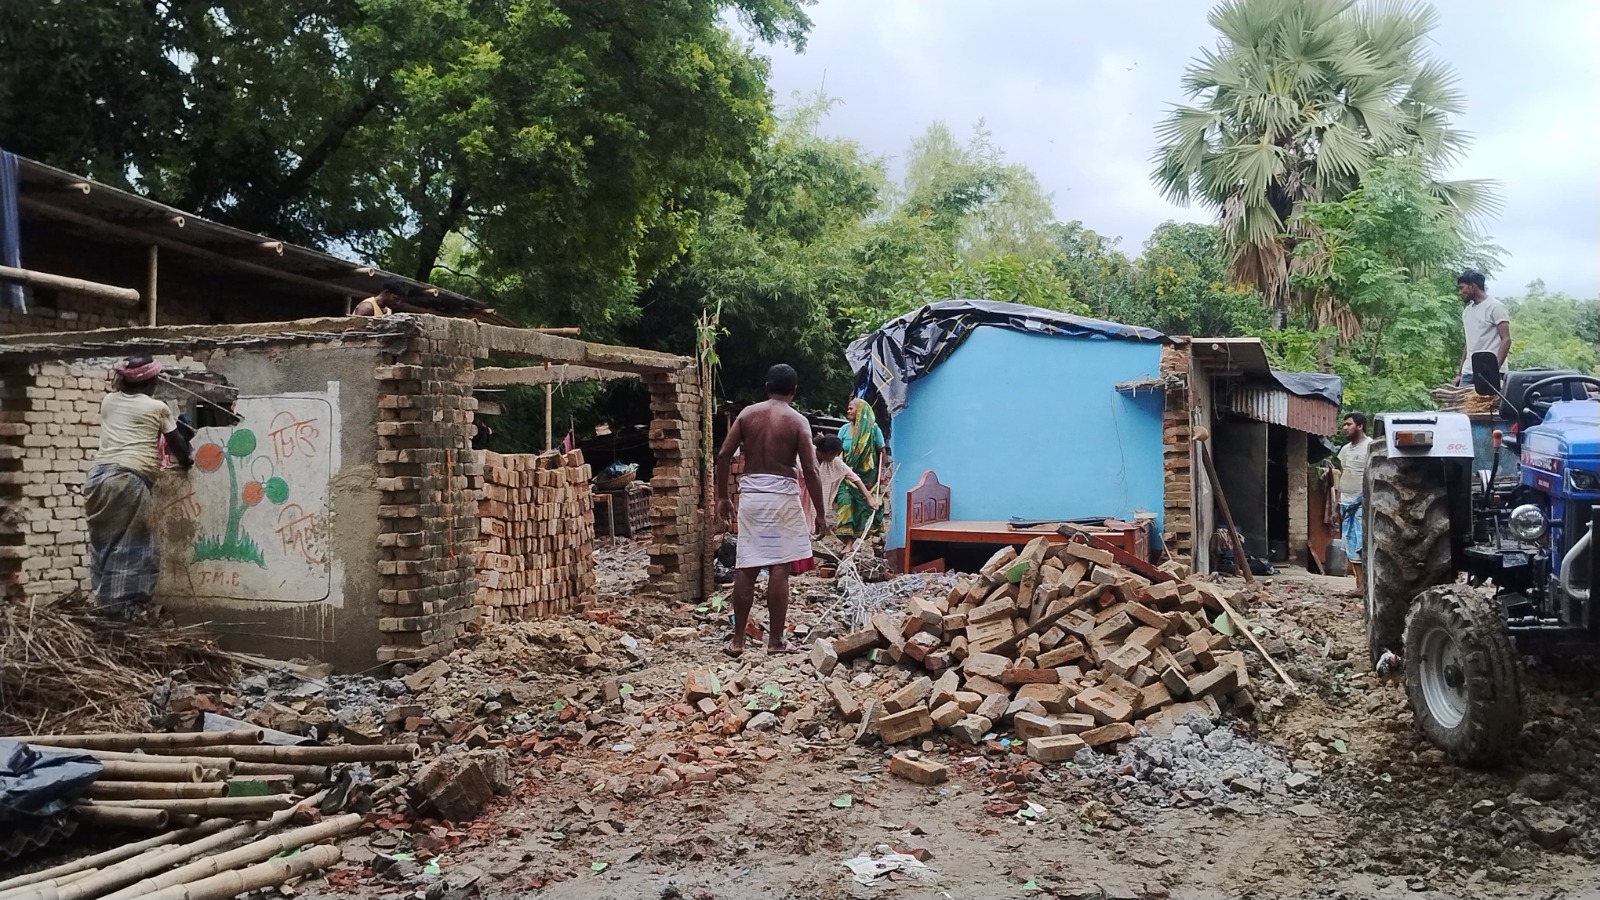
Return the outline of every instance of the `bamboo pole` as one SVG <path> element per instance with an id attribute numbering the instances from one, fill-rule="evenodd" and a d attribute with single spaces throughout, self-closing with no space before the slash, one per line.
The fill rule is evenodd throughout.
<path id="1" fill-rule="evenodd" d="M 1254 578 L 1245 555 L 1243 546 L 1235 525 L 1207 446 L 1203 441 L 1196 439 L 1196 443 L 1200 444 L 1201 458 L 1217 504 L 1223 516 L 1233 550 L 1236 570 L 1247 583 L 1254 583 Z"/>
<path id="2" fill-rule="evenodd" d="M 151 327 L 156 327 L 158 318 L 157 303 L 157 294 L 159 255 L 159 247 L 153 244 L 148 247 L 148 262 L 147 285 L 145 300 L 147 313 L 147 324 Z"/>
<path id="3" fill-rule="evenodd" d="M 233 775 L 238 765 L 234 760 L 223 757 L 204 757 L 189 755 L 176 756 L 106 750 L 86 749 L 76 749 L 71 752 L 91 755 L 104 763 L 108 761 L 148 764 L 198 764 L 204 769 L 217 769 L 223 777 Z M 64 748 L 45 747 L 40 750 L 59 752 Z"/>
<path id="4" fill-rule="evenodd" d="M 1229 604 L 1227 600 L 1218 595 L 1217 599 L 1223 610 L 1231 619 L 1238 630 L 1242 631 L 1256 650 L 1268 663 L 1292 694 L 1299 695 L 1300 692 L 1296 684 L 1273 657 L 1264 648 L 1251 630 L 1249 622 Z"/>
<path id="5" fill-rule="evenodd" d="M 305 876 L 332 866 L 340 860 L 341 852 L 337 846 L 321 845 L 287 858 L 258 864 L 241 870 L 227 872 L 184 885 L 173 886 L 147 896 L 146 900 L 228 900 L 248 891 L 280 885 L 291 879 Z"/>
<path id="6" fill-rule="evenodd" d="M 209 820 L 194 828 L 157 835 L 143 841 L 122 845 L 94 855 L 80 858 L 40 871 L 0 881 L 0 898 L 20 887 L 46 882 L 64 880 L 135 857 L 148 850 L 201 837 L 234 824 L 231 820 L 220 818 Z"/>
<path id="7" fill-rule="evenodd" d="M 158 830 L 167 828 L 169 823 L 169 813 L 162 809 L 131 807 L 103 807 L 86 800 L 74 806 L 74 810 L 78 819 L 83 822 L 110 827 Z"/>
<path id="8" fill-rule="evenodd" d="M 19 737 L 17 740 L 39 747 L 72 748 L 98 750 L 111 750 L 185 748 L 220 745 L 261 744 L 265 735 L 260 729 L 250 728 L 218 732 L 137 733 L 115 734 L 41 735 Z"/>
<path id="9" fill-rule="evenodd" d="M 96 897 L 134 881 L 160 872 L 168 868 L 281 826 L 295 814 L 296 808 L 279 812 L 266 821 L 245 822 L 184 844 L 142 854 L 99 870 L 91 876 L 66 883 L 40 884 L 34 891 L 4 900 L 79 900 Z M 303 804 L 315 806 L 326 794 L 325 790 L 306 799 Z"/>
<path id="10" fill-rule="evenodd" d="M 0 265 L 0 280 L 32 286 L 50 288 L 130 306 L 138 305 L 141 296 L 137 290 L 26 269 Z"/>
<path id="11" fill-rule="evenodd" d="M 166 799 L 224 797 L 227 791 L 227 784 L 221 782 L 199 783 L 121 781 L 96 781 L 90 786 L 85 796 L 93 800 Z"/>
<path id="12" fill-rule="evenodd" d="M 553 386 L 547 382 L 544 386 L 544 422 L 545 452 L 551 452 L 553 448 L 553 424 L 552 420 L 553 398 Z"/>
<path id="13" fill-rule="evenodd" d="M 275 775 L 289 775 L 298 783 L 325 783 L 331 780 L 331 771 L 329 766 L 303 765 L 284 763 L 258 762 L 237 762 L 233 769 L 233 776 L 240 777 Z"/>
<path id="14" fill-rule="evenodd" d="M 128 886 L 100 900 L 131 900 L 171 887 L 189 883 L 271 858 L 279 854 L 340 837 L 355 830 L 363 822 L 360 814 L 346 814 L 316 824 L 269 836 L 226 852 L 195 861 Z"/>
<path id="15" fill-rule="evenodd" d="M 382 745 L 302 746 L 219 746 L 188 749 L 187 753 L 197 756 L 219 756 L 230 757 L 241 763 L 283 763 L 321 765 L 350 762 L 412 761 L 420 755 L 419 745 L 412 743 Z M 153 748 L 152 753 L 164 754 L 161 748 Z"/>
<path id="16" fill-rule="evenodd" d="M 177 762 L 169 763 L 159 761 L 145 762 L 128 762 L 117 760 L 100 760 L 103 767 L 99 780 L 108 781 L 139 781 L 202 782 L 203 772 L 201 764 Z"/>
<path id="17" fill-rule="evenodd" d="M 173 815 L 198 815 L 210 817 L 222 816 L 240 818 L 270 814 L 294 806 L 296 802 L 293 797 L 286 795 L 264 795 L 253 797 L 219 797 L 83 801 L 97 808 L 158 809 Z"/>

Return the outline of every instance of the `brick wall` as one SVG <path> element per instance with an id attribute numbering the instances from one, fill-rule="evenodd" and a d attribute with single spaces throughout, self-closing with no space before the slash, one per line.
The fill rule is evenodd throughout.
<path id="1" fill-rule="evenodd" d="M 435 657 L 451 649 L 475 616 L 476 577 L 473 559 L 479 537 L 477 507 L 482 490 L 478 459 L 469 446 L 473 432 L 472 361 L 478 352 L 471 322 L 429 318 L 402 353 L 389 354 L 392 364 L 378 367 L 374 374 L 380 383 L 377 470 L 380 495 L 379 628 L 384 642 L 377 653 L 381 661 Z"/>
<path id="2" fill-rule="evenodd" d="M 479 502 L 481 544 L 476 557 L 478 580 L 477 604 L 479 620 L 491 622 L 522 620 L 577 612 L 593 601 L 595 584 L 593 500 L 589 485 L 591 473 L 579 450 L 563 453 L 503 455 L 481 450 L 477 455 L 483 474 L 483 499 Z"/>
<path id="3" fill-rule="evenodd" d="M 1192 566 L 1194 544 L 1193 533 L 1194 472 L 1189 382 L 1191 353 L 1187 345 L 1165 345 L 1161 349 L 1160 373 L 1167 381 L 1164 397 L 1162 429 L 1163 439 L 1163 542 L 1171 557 Z"/>
<path id="4" fill-rule="evenodd" d="M 697 371 L 689 366 L 674 372 L 647 374 L 642 378 L 650 393 L 652 416 L 649 445 L 656 459 L 651 478 L 649 568 L 652 587 L 661 598 L 670 602 L 690 602 L 701 598 L 703 587 L 702 568 L 706 558 L 706 511 L 702 510 L 702 489 L 700 424 L 703 407 Z"/>
<path id="5" fill-rule="evenodd" d="M 98 411 L 107 386 L 104 366 L 70 366 L 53 362 L 0 368 L 0 590 L 6 597 L 38 598 L 62 595 L 88 583 L 87 534 L 83 513 L 82 482 L 98 446 Z"/>
<path id="6" fill-rule="evenodd" d="M 1288 509 L 1287 537 L 1289 548 L 1289 562 L 1298 565 L 1306 565 L 1309 537 L 1308 504 L 1309 475 L 1307 460 L 1307 434 L 1289 428 L 1287 435 L 1285 464 L 1287 477 Z"/>
<path id="7" fill-rule="evenodd" d="M 35 291 L 26 313 L 19 313 L 6 308 L 0 308 L 0 335 L 64 332 L 108 328 L 132 327 L 143 324 L 144 308 L 127 307 L 101 300 L 69 295 L 58 295 L 52 291 Z"/>

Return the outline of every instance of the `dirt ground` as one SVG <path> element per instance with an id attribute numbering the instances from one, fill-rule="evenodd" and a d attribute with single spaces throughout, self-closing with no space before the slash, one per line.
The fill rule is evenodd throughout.
<path id="1" fill-rule="evenodd" d="M 598 669 L 593 657 L 539 656 L 540 672 L 523 672 L 524 706 L 544 711 L 526 738 L 507 740 L 517 786 L 467 825 L 394 821 L 381 831 L 344 841 L 346 860 L 327 880 L 301 884 L 298 896 L 632 898 L 936 898 L 1032 896 L 1067 898 L 1543 898 L 1600 896 L 1596 753 L 1600 705 L 1592 665 L 1526 661 L 1527 723 L 1515 761 L 1493 772 L 1459 769 L 1415 736 L 1400 684 L 1367 673 L 1358 602 L 1347 595 L 1350 582 L 1294 573 L 1267 579 L 1245 613 L 1301 690 L 1293 697 L 1251 653 L 1259 704 L 1251 720 L 1232 719 L 1235 760 L 1301 774 L 1294 787 L 1203 798 L 1150 788 L 1131 758 L 1042 767 L 993 742 L 981 750 L 933 740 L 921 748 L 951 767 L 951 780 L 931 788 L 888 776 L 886 748 L 853 744 L 853 728 L 834 719 L 804 655 L 724 657 L 727 613 L 720 605 L 666 610 L 641 597 L 643 551 L 623 541 L 600 550 L 601 603 L 591 621 L 541 623 L 541 631 L 489 641 L 512 666 L 536 664 L 503 652 L 519 640 L 548 641 L 564 626 L 626 650 Z M 772 728 L 727 735 L 706 726 L 682 698 L 685 673 L 709 670 L 775 699 Z M 799 634 L 836 631 L 842 603 L 832 583 L 797 578 L 792 616 Z M 841 862 L 876 851 L 917 852 L 927 867 L 916 877 L 897 872 L 860 884 Z M 1527 824 L 1551 816 L 1569 823 L 1575 836 L 1556 849 L 1541 849 Z M 606 676 L 623 686 L 624 699 L 608 705 L 597 695 Z M 588 711 L 582 719 L 562 719 L 568 703 Z"/>

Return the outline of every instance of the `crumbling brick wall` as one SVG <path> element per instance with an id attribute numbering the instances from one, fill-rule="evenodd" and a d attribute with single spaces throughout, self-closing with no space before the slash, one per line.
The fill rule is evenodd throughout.
<path id="1" fill-rule="evenodd" d="M 476 616 L 474 552 L 479 539 L 477 507 L 481 494 L 481 474 L 477 456 L 470 448 L 476 402 L 472 394 L 474 356 L 482 352 L 474 337 L 474 322 L 428 318 L 403 351 L 390 355 L 392 364 L 378 367 L 374 374 L 380 383 L 377 466 L 380 522 L 380 661 L 431 658 L 449 651 Z"/>
<path id="2" fill-rule="evenodd" d="M 0 368 L 0 592 L 10 599 L 58 596 L 88 583 L 87 533 L 83 513 L 82 483 L 98 445 L 98 408 L 107 386 L 105 367 L 51 363 L 34 363 Z"/>
<path id="3" fill-rule="evenodd" d="M 1189 382 L 1191 353 L 1187 344 L 1162 346 L 1159 372 L 1166 381 L 1162 422 L 1163 450 L 1163 541 L 1170 557 L 1191 566 L 1194 548 L 1193 527 L 1193 478 L 1194 474 Z"/>
<path id="4" fill-rule="evenodd" d="M 655 460 L 651 478 L 649 572 L 652 588 L 664 601 L 686 603 L 699 599 L 702 591 L 702 568 L 706 561 L 705 544 L 706 511 L 702 511 L 701 480 L 702 449 L 699 429 L 703 406 L 697 371 L 691 365 L 674 372 L 647 374 L 642 378 L 650 393 L 652 416 L 649 444 Z"/>
<path id="5" fill-rule="evenodd" d="M 490 622 L 522 620 L 577 612 L 593 601 L 595 584 L 593 500 L 589 485 L 591 471 L 579 450 L 564 453 L 504 455 L 482 450 L 477 453 L 483 476 L 483 498 L 479 503 L 481 544 L 477 554 L 479 619 Z"/>

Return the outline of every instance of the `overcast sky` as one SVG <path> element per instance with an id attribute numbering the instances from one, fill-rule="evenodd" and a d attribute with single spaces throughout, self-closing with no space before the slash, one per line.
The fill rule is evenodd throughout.
<path id="1" fill-rule="evenodd" d="M 1210 221 L 1205 210 L 1179 208 L 1164 201 L 1149 180 L 1155 125 L 1169 104 L 1181 101 L 1180 74 L 1200 47 L 1215 43 L 1202 0 L 1123 0 L 1113 3 L 1078 0 L 822 0 L 809 10 L 815 23 L 804 54 L 772 49 L 773 87 L 780 104 L 820 88 L 842 102 L 824 123 L 825 132 L 855 139 L 872 153 L 897 158 L 930 121 L 941 119 L 963 136 L 982 118 L 1009 159 L 1030 165 L 1053 196 L 1057 216 L 1123 239 L 1122 247 L 1133 255 L 1156 225 L 1168 219 Z M 1490 290 L 1510 296 L 1537 277 L 1551 288 L 1590 298 L 1600 292 L 1600 13 L 1596 0 L 1439 0 L 1442 23 L 1434 34 L 1435 52 L 1452 60 L 1469 104 L 1458 124 L 1476 138 L 1455 176 L 1499 179 L 1506 208 L 1483 228 L 1507 254 Z"/>

